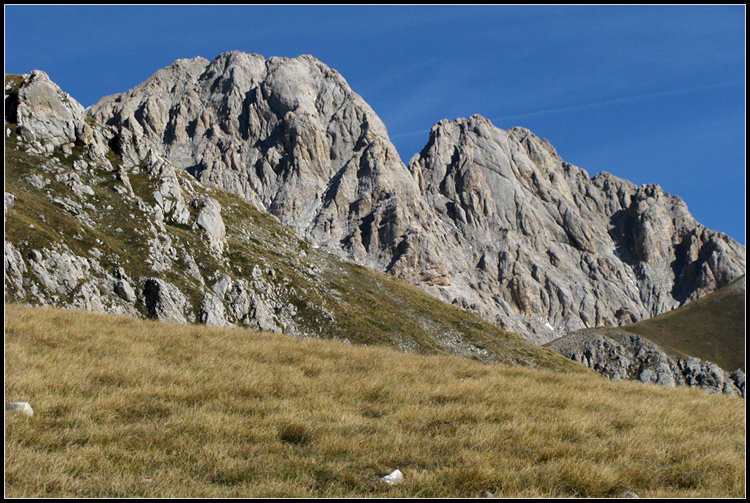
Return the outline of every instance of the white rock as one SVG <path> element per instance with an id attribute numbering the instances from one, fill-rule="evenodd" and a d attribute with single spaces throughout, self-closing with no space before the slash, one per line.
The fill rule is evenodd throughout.
<path id="1" fill-rule="evenodd" d="M 196 219 L 195 226 L 203 230 L 206 235 L 210 245 L 215 251 L 222 252 L 226 236 L 226 229 L 221 216 L 221 206 L 214 198 L 206 197 L 198 201 L 195 201 L 194 205 L 201 208 Z"/>
<path id="2" fill-rule="evenodd" d="M 186 323 L 191 320 L 187 319 L 184 313 L 188 310 L 188 302 L 184 294 L 176 287 L 172 284 L 158 278 L 150 278 L 145 281 L 142 293 L 144 297 L 144 303 L 147 307 L 149 311 L 149 317 L 162 320 L 179 323 Z"/>
<path id="3" fill-rule="evenodd" d="M 6 407 L 6 411 L 16 411 L 30 417 L 34 414 L 33 410 L 31 406 L 28 402 L 11 402 Z"/>
<path id="4" fill-rule="evenodd" d="M 120 297 L 127 302 L 132 303 L 137 299 L 136 295 L 133 289 L 130 285 L 126 280 L 121 279 L 116 282 L 114 288 L 114 292 Z"/>
<path id="5" fill-rule="evenodd" d="M 397 469 L 396 470 L 389 474 L 385 476 L 380 478 L 380 480 L 386 483 L 390 484 L 394 484 L 402 480 L 403 479 L 403 475 L 401 471 Z"/>

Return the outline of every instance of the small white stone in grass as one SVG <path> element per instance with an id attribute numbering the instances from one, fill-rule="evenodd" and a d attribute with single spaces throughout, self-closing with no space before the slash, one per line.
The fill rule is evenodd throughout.
<path id="1" fill-rule="evenodd" d="M 28 402 L 11 402 L 6 407 L 6 411 L 17 411 L 24 414 L 28 416 L 33 416 L 34 413 L 32 408 Z"/>
<path id="2" fill-rule="evenodd" d="M 398 469 L 385 476 L 380 478 L 380 480 L 386 483 L 390 484 L 394 484 L 402 480 L 403 479 L 403 475 Z"/>

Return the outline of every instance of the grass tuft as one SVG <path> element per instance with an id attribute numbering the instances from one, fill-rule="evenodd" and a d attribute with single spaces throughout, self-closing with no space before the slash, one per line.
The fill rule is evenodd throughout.
<path id="1" fill-rule="evenodd" d="M 312 442 L 314 436 L 308 425 L 297 423 L 289 423 L 287 424 L 283 424 L 279 429 L 279 438 L 282 442 L 294 445 L 305 446 Z"/>

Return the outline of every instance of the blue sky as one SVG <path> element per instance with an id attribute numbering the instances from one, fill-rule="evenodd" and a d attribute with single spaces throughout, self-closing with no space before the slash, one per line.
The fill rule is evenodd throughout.
<path id="1" fill-rule="evenodd" d="M 683 197 L 696 220 L 745 244 L 745 6 L 234 6 L 5 6 L 5 73 L 25 73 L 39 68 L 86 107 L 101 97 L 130 89 L 176 59 L 200 56 L 210 59 L 230 50 L 289 57 L 310 53 L 341 73 L 353 89 L 369 103 L 384 122 L 405 163 L 425 145 L 433 122 L 481 114 L 503 129 L 520 125 L 549 140 L 564 160 L 587 170 L 591 176 L 605 170 L 638 184 L 657 183 L 668 193 Z"/>

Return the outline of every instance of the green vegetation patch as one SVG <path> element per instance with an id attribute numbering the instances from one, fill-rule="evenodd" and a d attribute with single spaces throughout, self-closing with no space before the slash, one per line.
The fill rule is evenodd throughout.
<path id="1" fill-rule="evenodd" d="M 24 81 L 24 77 L 22 75 L 12 74 L 5 74 L 4 81 L 5 93 L 6 95 L 17 94 L 21 85 Z"/>

